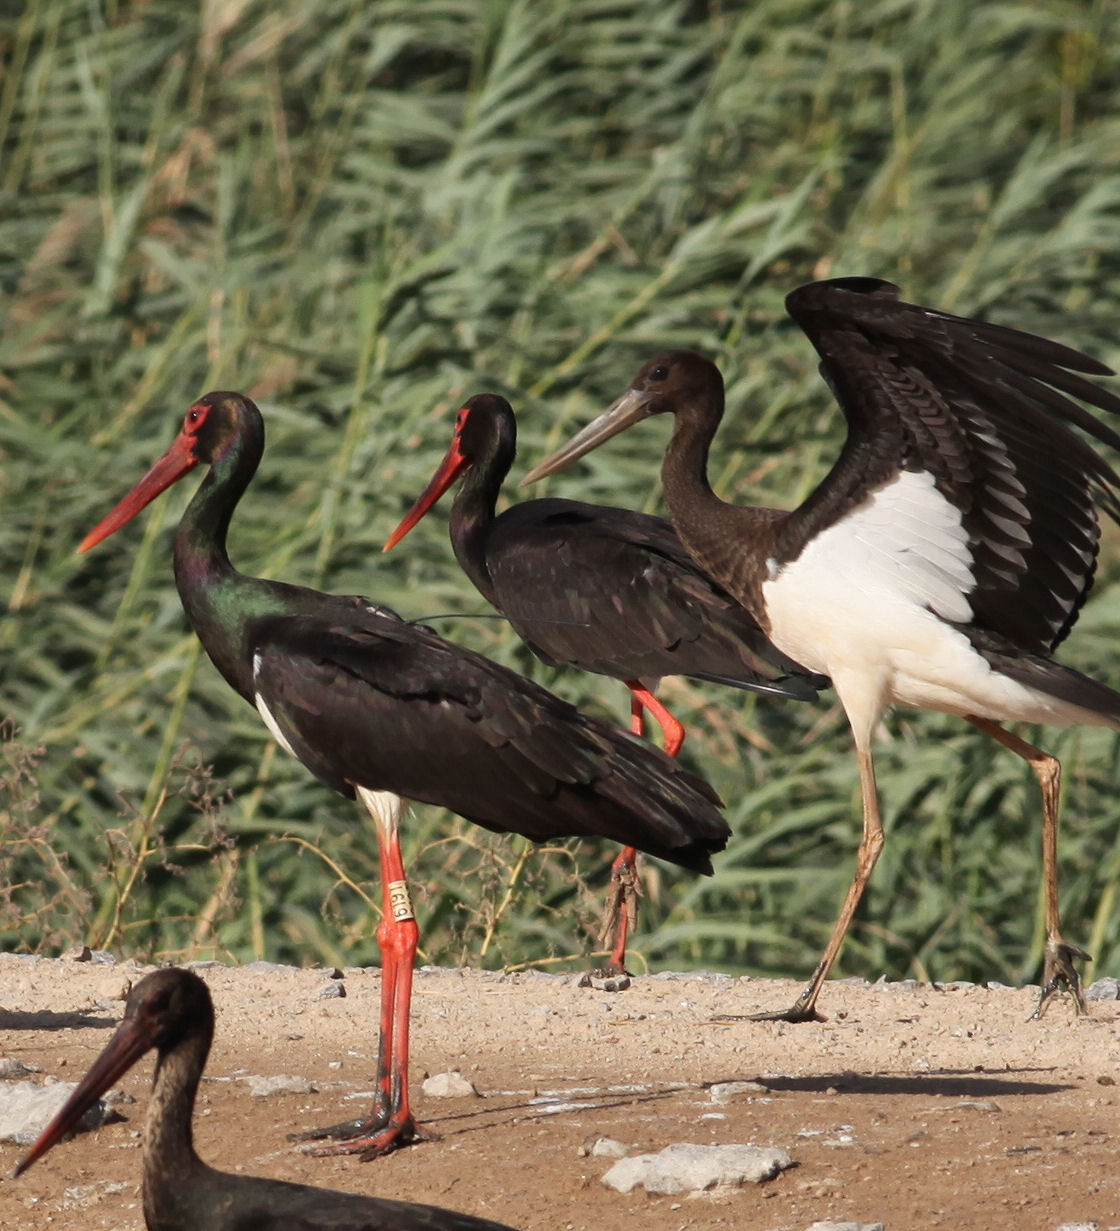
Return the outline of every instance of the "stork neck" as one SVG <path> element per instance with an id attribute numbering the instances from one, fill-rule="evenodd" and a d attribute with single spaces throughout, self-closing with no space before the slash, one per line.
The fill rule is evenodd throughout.
<path id="1" fill-rule="evenodd" d="M 192 1118 L 199 1083 L 212 1039 L 211 1029 L 189 1033 L 170 1049 L 159 1053 L 146 1120 L 143 1162 L 143 1201 L 149 1226 L 179 1225 L 160 1215 L 171 1212 L 181 1201 L 184 1191 L 189 1192 L 193 1177 L 203 1166 L 193 1148 Z"/>
<path id="2" fill-rule="evenodd" d="M 491 458 L 480 464 L 473 464 L 467 468 L 453 502 L 450 520 L 450 531 L 454 554 L 459 564 L 479 593 L 493 606 L 499 607 L 490 571 L 487 553 L 488 540 L 494 525 L 497 499 L 503 479 L 508 472 L 512 459 L 503 466 L 499 458 Z"/>
<path id="3" fill-rule="evenodd" d="M 662 478 L 666 501 L 676 531 L 693 559 L 767 627 L 759 589 L 764 561 L 773 554 L 776 536 L 787 516 L 773 509 L 734 505 L 723 500 L 712 491 L 707 474 L 709 451 L 720 417 L 687 409 L 676 413 L 674 431 L 663 462 Z"/>
<path id="4" fill-rule="evenodd" d="M 730 507 L 714 493 L 709 483 L 707 470 L 711 444 L 721 417 L 698 414 L 686 407 L 676 413 L 672 435 L 664 456 L 662 468 L 662 483 L 667 506 L 678 532 L 687 544 L 686 528 L 698 521 L 705 521 L 729 512 Z"/>
<path id="5" fill-rule="evenodd" d="M 213 662 L 229 683 L 247 699 L 252 700 L 251 666 L 245 660 L 240 638 L 255 581 L 238 573 L 229 560 L 226 543 L 232 514 L 258 467 L 261 447 L 255 449 L 240 443 L 215 460 L 179 523 L 174 546 L 174 568 L 176 583 L 187 616 Z"/>

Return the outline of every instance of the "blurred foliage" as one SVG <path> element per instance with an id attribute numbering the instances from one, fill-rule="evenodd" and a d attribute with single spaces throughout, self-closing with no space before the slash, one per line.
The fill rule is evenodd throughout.
<path id="1" fill-rule="evenodd" d="M 78 939 L 140 953 L 354 963 L 375 957 L 376 857 L 362 817 L 274 748 L 258 719 L 216 676 L 185 624 L 169 571 L 170 531 L 188 493 L 171 494 L 127 532 L 80 560 L 74 545 L 164 448 L 189 400 L 210 388 L 240 388 L 263 404 L 271 433 L 264 465 L 234 523 L 231 550 L 244 570 L 374 597 L 413 617 L 458 611 L 440 630 L 533 674 L 582 704 L 625 720 L 625 692 L 609 680 L 547 672 L 494 620 L 456 568 L 437 514 L 387 558 L 378 548 L 444 451 L 458 401 L 485 388 L 507 393 L 520 413 L 522 458 L 535 459 L 617 394 L 642 360 L 666 345 L 696 347 L 718 359 L 729 380 L 729 407 L 712 474 L 727 499 L 791 506 L 813 489 L 839 448 L 843 426 L 805 340 L 783 314 L 784 293 L 815 276 L 867 273 L 900 281 L 907 298 L 1053 335 L 1116 364 L 1120 265 L 1120 8 L 1106 0 L 894 0 L 858 5 L 846 0 L 203 0 L 30 0 L 0 10 L 0 438 L 1 716 L 7 716 L 0 807 L 0 896 L 7 947 L 51 950 Z M 684 754 L 725 796 L 736 834 L 711 881 L 653 868 L 634 961 L 808 976 L 851 874 L 858 835 L 858 779 L 845 722 L 835 705 L 779 707 L 686 681 L 667 681 L 663 695 L 693 731 Z M 1038 976 L 1041 951 L 1039 801 L 1029 769 L 958 721 L 909 711 L 892 716 L 878 755 L 889 842 L 837 972 L 1021 981 Z M 405 835 L 427 961 L 506 964 L 579 955 L 590 945 L 610 851 L 568 845 L 543 852 L 418 806 Z M 1120 950 L 1117 739 L 1088 729 L 1042 736 L 1066 764 L 1062 894 L 1068 934 L 1115 972 Z M 665 426 L 650 425 L 551 485 L 554 492 L 655 510 Z M 1114 684 L 1120 617 L 1116 531 L 1108 529 L 1096 592 L 1064 658 Z"/>

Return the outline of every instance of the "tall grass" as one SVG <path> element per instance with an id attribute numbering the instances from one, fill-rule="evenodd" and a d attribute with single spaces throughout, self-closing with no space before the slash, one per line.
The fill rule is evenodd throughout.
<path id="1" fill-rule="evenodd" d="M 168 496 L 140 523 L 81 560 L 74 544 L 166 445 L 188 400 L 209 388 L 242 388 L 264 405 L 270 436 L 264 466 L 233 526 L 232 553 L 247 571 L 373 596 L 412 616 L 459 611 L 441 629 L 622 720 L 625 699 L 610 681 L 546 672 L 482 609 L 434 519 L 388 558 L 378 548 L 443 451 L 458 400 L 483 388 L 504 391 L 519 409 L 523 458 L 535 458 L 608 400 L 655 347 L 692 346 L 714 355 L 729 377 L 729 408 L 713 476 L 726 497 L 789 506 L 809 493 L 837 452 L 843 427 L 802 336 L 783 316 L 783 294 L 816 275 L 865 272 L 899 280 L 908 297 L 1053 335 L 1116 362 L 1120 266 L 1120 11 L 1112 4 L 780 0 L 712 5 L 660 0 L 208 0 L 204 3 L 35 0 L 0 17 L 0 259 L 5 317 L 0 349 L 1 714 L 8 716 L 0 856 L 8 947 L 49 948 L 78 938 L 142 953 L 361 962 L 372 957 L 377 866 L 361 818 L 282 754 L 197 650 L 169 578 L 169 534 L 187 493 Z M 679 680 L 665 694 L 693 731 L 685 754 L 725 794 L 736 835 L 710 882 L 656 871 L 637 949 L 652 962 L 804 975 L 819 952 L 853 864 L 859 787 L 844 721 L 834 706 L 781 708 Z M 842 961 L 843 972 L 1033 978 L 1041 955 L 1039 803 L 1028 769 L 958 723 L 910 712 L 893 717 L 878 757 L 890 839 Z M 428 960 L 512 963 L 578 955 L 589 943 L 604 852 L 572 845 L 539 853 L 420 806 L 406 836 Z M 1120 947 L 1116 740 L 1106 733 L 1045 733 L 1068 767 L 1062 850 L 1066 931 L 1115 971 Z M 583 498 L 656 509 L 663 430 L 653 425 L 552 487 Z M 1096 591 L 1064 658 L 1118 685 L 1117 534 L 1108 534 Z"/>

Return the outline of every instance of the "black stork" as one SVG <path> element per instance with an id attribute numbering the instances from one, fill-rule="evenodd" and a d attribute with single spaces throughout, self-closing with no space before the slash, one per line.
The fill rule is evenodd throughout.
<path id="1" fill-rule="evenodd" d="M 833 469 L 803 504 L 792 512 L 728 505 L 711 490 L 706 474 L 709 449 L 724 409 L 723 380 L 714 364 L 691 352 L 671 351 L 650 360 L 614 405 L 528 475 L 526 482 L 554 472 L 635 422 L 655 413 L 673 413 L 674 427 L 661 469 L 665 496 L 674 525 L 694 559 L 743 603 L 781 651 L 833 681 L 852 728 L 860 769 L 864 822 L 856 874 L 813 979 L 789 1011 L 768 1016 L 797 1022 L 815 1017 L 815 1002 L 884 843 L 872 756 L 872 735 L 887 707 L 896 703 L 960 715 L 1028 761 L 1042 786 L 1047 940 L 1038 1016 L 1060 985 L 1068 988 L 1080 1013 L 1086 1010 L 1074 959 L 1088 956 L 1062 938 L 1057 893 L 1057 824 L 1060 766 L 1056 759 L 998 725 L 1010 721 L 1120 727 L 1120 693 L 1052 660 L 1052 653 L 1071 628 L 1092 584 L 1099 541 L 1098 506 L 1120 520 L 1119 475 L 1069 425 L 1118 450 L 1120 436 L 1071 399 L 1120 414 L 1120 398 L 1081 375 L 1108 376 L 1111 370 L 1079 352 L 1042 338 L 903 302 L 895 285 L 872 278 L 846 278 L 806 285 L 788 295 L 786 308 L 819 352 L 822 370 L 848 421 L 848 439 Z"/>
<path id="2" fill-rule="evenodd" d="M 15 1176 L 23 1173 L 73 1129 L 94 1103 L 153 1047 L 158 1053 L 144 1134 L 142 1198 L 147 1231 L 512 1231 L 503 1224 L 440 1208 L 219 1171 L 203 1162 L 194 1150 L 192 1128 L 194 1104 L 214 1033 L 214 1010 L 207 986 L 196 974 L 174 967 L 147 974 L 130 992 L 121 1025 L 72 1094 L 17 1167 Z"/>
<path id="3" fill-rule="evenodd" d="M 603 836 L 698 871 L 711 872 L 710 854 L 724 847 L 729 832 L 709 784 L 622 730 L 588 717 L 531 681 L 357 596 L 340 596 L 242 575 L 231 565 L 225 544 L 232 513 L 257 469 L 264 448 L 264 422 L 254 402 L 239 394 L 217 391 L 190 406 L 176 441 L 134 489 L 82 542 L 83 552 L 120 528 L 156 496 L 200 463 L 210 468 L 180 521 L 174 543 L 174 575 L 183 606 L 208 655 L 232 688 L 255 707 L 279 744 L 343 796 L 360 798 L 377 825 L 384 910 L 377 934 L 383 959 L 377 1101 L 369 1117 L 309 1133 L 306 1139 L 333 1138 L 324 1153 L 357 1152 L 369 1158 L 421 1137 L 411 1113 L 408 1092 L 408 1027 L 413 963 L 418 937 L 397 836 L 403 797 L 443 806 L 486 828 L 539 840 L 565 836 Z"/>
<path id="4" fill-rule="evenodd" d="M 474 395 L 458 410 L 450 448 L 429 483 L 384 546 L 387 551 L 402 539 L 461 476 L 450 517 L 450 535 L 457 561 L 481 595 L 505 617 L 534 654 L 548 664 L 572 666 L 623 681 L 631 694 L 631 730 L 644 735 L 643 711 L 648 710 L 662 729 L 667 754 L 676 758 L 684 742 L 685 728 L 654 695 L 661 676 L 685 675 L 785 699 L 815 700 L 824 680 L 810 675 L 775 649 L 746 610 L 693 563 L 668 520 L 630 510 L 556 498 L 523 501 L 496 515 L 497 498 L 516 456 L 516 421 L 509 401 L 497 394 Z M 613 864 L 602 938 L 613 945 L 606 972 L 624 974 L 628 930 L 633 926 L 639 886 L 635 847 L 625 847 Z"/>

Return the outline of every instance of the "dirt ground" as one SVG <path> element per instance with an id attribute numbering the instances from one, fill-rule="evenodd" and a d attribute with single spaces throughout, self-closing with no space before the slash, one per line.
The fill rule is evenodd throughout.
<path id="1" fill-rule="evenodd" d="M 413 1085 L 419 1116 L 441 1138 L 369 1163 L 303 1156 L 285 1141 L 287 1131 L 339 1119 L 366 1104 L 346 1099 L 371 1087 L 379 977 L 376 970 L 346 971 L 344 998 L 322 998 L 328 971 L 210 966 L 199 971 L 211 987 L 218 1013 L 216 1038 L 196 1117 L 196 1143 L 201 1156 L 223 1168 L 459 1208 L 530 1231 L 620 1231 L 640 1221 L 644 1231 L 722 1228 L 801 1231 L 820 1219 L 884 1222 L 887 1231 L 1045 1229 L 1078 1222 L 1120 1229 L 1120 1002 L 1093 1002 L 1090 1019 L 1075 1020 L 1067 1004 L 1055 1004 L 1041 1022 L 1030 1022 L 1032 990 L 829 983 L 821 1002 L 824 1024 L 713 1023 L 713 1015 L 787 1006 L 798 984 L 707 975 L 640 977 L 622 994 L 578 989 L 569 977 L 432 970 L 418 977 L 414 1001 Z M 145 1060 L 125 1080 L 127 1120 L 62 1144 L 18 1181 L 8 1178 L 23 1149 L 0 1145 L 0 1227 L 140 1229 L 138 1135 L 152 1066 Z M 44 1074 L 75 1081 L 99 1052 L 121 1015 L 121 992 L 146 969 L 130 962 L 112 966 L 0 956 L 0 1054 L 40 1065 Z M 778 1144 L 797 1164 L 768 1184 L 690 1197 L 620 1195 L 599 1183 L 612 1162 L 580 1149 L 601 1134 L 648 1153 L 673 1142 Z M 423 1075 L 456 1069 L 473 1081 L 481 1098 L 433 1099 L 418 1092 Z M 300 1074 L 314 1082 L 315 1093 L 252 1098 L 243 1075 Z M 710 1085 L 739 1079 L 761 1081 L 767 1090 L 713 1103 Z"/>

